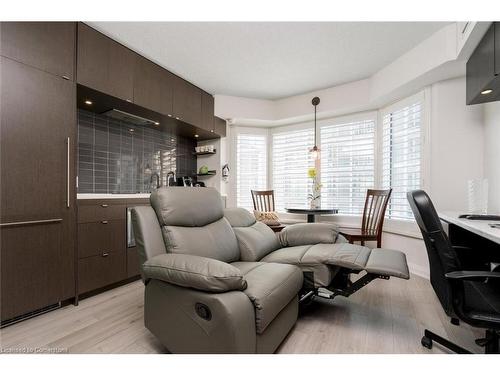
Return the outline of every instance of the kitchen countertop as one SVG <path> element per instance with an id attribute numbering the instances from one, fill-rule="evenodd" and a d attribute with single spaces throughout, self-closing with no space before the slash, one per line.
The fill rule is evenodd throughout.
<path id="1" fill-rule="evenodd" d="M 149 198 L 150 194 L 151 193 L 147 193 L 125 194 L 109 194 L 103 193 L 99 194 L 89 193 L 84 193 L 82 194 L 77 194 L 77 198 L 78 200 L 83 199 L 135 199 L 133 198 L 140 199 Z"/>
<path id="2" fill-rule="evenodd" d="M 110 194 L 102 193 L 98 194 L 92 193 L 80 193 L 82 194 L 77 194 L 77 200 L 90 199 L 141 199 L 148 198 L 150 197 L 150 193 L 145 193 L 117 194 Z M 225 198 L 227 196 L 225 195 L 220 195 Z"/>

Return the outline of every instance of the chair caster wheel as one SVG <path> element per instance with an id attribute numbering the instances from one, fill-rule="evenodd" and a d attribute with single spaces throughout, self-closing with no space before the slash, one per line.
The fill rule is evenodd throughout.
<path id="1" fill-rule="evenodd" d="M 432 349 L 433 344 L 432 340 L 428 337 L 427 336 L 423 336 L 421 340 L 421 345 L 428 349 Z"/>

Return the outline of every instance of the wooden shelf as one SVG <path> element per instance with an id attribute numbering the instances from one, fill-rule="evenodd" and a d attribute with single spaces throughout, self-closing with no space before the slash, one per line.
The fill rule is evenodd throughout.
<path id="1" fill-rule="evenodd" d="M 193 152 L 193 155 L 197 156 L 208 155 L 212 155 L 216 154 L 216 150 L 214 148 L 214 151 L 210 152 L 209 151 L 201 152 Z"/>

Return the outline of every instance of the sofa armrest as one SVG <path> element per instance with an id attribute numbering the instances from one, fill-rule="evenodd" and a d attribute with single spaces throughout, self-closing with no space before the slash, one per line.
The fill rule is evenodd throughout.
<path id="1" fill-rule="evenodd" d="M 235 290 L 244 290 L 247 284 L 239 270 L 235 267 L 229 264 L 215 259 L 192 255 L 184 254 L 162 254 L 153 257 L 144 263 L 142 267 L 143 272 L 146 282 L 150 279 L 160 280 L 168 283 L 183 287 L 191 288 L 203 291 L 217 293 Z"/>
<path id="2" fill-rule="evenodd" d="M 309 245 L 321 243 L 336 243 L 339 234 L 337 225 L 326 223 L 301 223 L 299 224 L 295 224 L 285 227 L 278 235 L 280 242 L 283 247 L 294 246 Z"/>

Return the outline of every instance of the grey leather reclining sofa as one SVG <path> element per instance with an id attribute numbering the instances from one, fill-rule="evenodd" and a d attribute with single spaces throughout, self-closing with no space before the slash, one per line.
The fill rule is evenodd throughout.
<path id="1" fill-rule="evenodd" d="M 348 296 L 372 280 L 378 278 L 387 279 L 391 276 L 409 279 L 409 272 L 404 254 L 395 250 L 375 249 L 349 244 L 338 234 L 334 225 L 319 223 L 290 225 L 277 236 L 268 226 L 259 222 L 245 209 L 223 209 L 219 193 L 211 188 L 163 187 L 150 194 L 151 206 L 137 206 L 132 211 L 133 226 L 142 268 L 142 276 L 145 283 L 145 325 L 170 352 L 177 353 L 273 353 L 297 321 L 299 300 L 306 300 L 314 296 L 332 298 L 338 295 Z M 343 276 L 362 271 L 366 274 L 352 284 Z M 335 280 L 340 280 L 339 286 L 332 287 Z"/>

